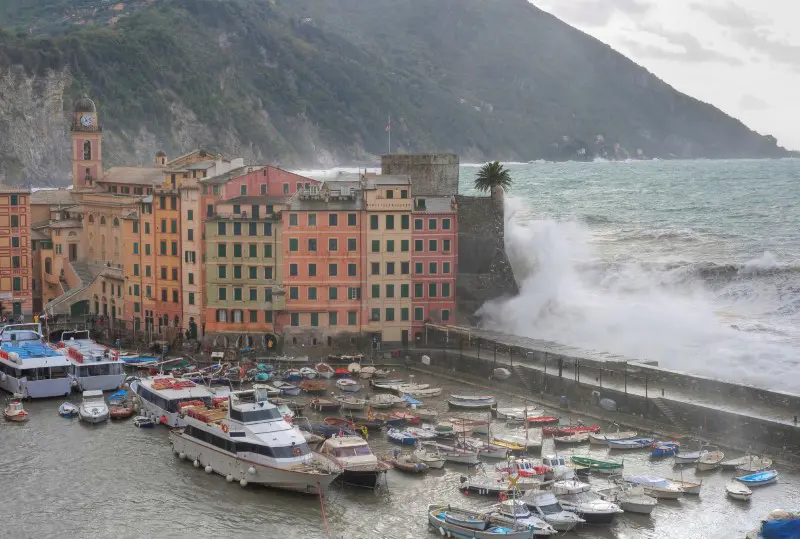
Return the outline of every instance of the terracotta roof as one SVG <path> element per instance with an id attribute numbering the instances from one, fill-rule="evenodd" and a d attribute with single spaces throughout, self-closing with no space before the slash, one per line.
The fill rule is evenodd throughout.
<path id="1" fill-rule="evenodd" d="M 27 188 L 19 186 L 11 186 L 3 184 L 0 184 L 0 193 L 8 193 L 12 194 L 25 193 L 30 193 L 30 190 Z"/>
<path id="2" fill-rule="evenodd" d="M 30 238 L 33 240 L 47 240 L 52 239 L 47 235 L 40 231 L 41 230 L 32 229 L 31 231 Z"/>
<path id="3" fill-rule="evenodd" d="M 98 182 L 103 183 L 131 184 L 136 185 L 159 185 L 163 183 L 164 179 L 164 169 L 152 167 L 115 167 L 108 170 Z"/>
<path id="4" fill-rule="evenodd" d="M 31 195 L 31 204 L 36 205 L 74 205 L 78 203 L 73 198 L 73 192 L 69 189 L 44 189 L 35 191 Z"/>
<path id="5" fill-rule="evenodd" d="M 216 176 L 203 178 L 197 180 L 201 183 L 208 184 L 223 184 L 230 180 L 260 169 L 265 168 L 262 166 L 252 166 L 246 165 Z"/>
<path id="6" fill-rule="evenodd" d="M 51 221 L 48 227 L 52 229 L 73 228 L 81 228 L 82 224 L 80 220 L 74 219 L 67 219 L 69 220 Z"/>

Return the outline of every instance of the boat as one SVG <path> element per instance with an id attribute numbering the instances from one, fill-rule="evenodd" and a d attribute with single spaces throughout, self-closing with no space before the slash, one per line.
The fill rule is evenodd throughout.
<path id="1" fill-rule="evenodd" d="M 298 369 L 289 369 L 283 373 L 283 380 L 287 382 L 299 382 L 304 379 L 301 373 Z"/>
<path id="2" fill-rule="evenodd" d="M 540 430 L 536 429 L 528 431 L 527 436 L 504 434 L 494 434 L 490 441 L 493 444 L 505 447 L 512 451 L 519 452 L 527 452 L 531 453 L 540 451 L 542 447 L 542 438 Z"/>
<path id="3" fill-rule="evenodd" d="M 74 388 L 79 391 L 92 390 L 110 391 L 120 388 L 126 376 L 124 369 L 124 363 L 120 361 L 119 350 L 114 350 L 99 344 L 91 338 L 89 330 L 75 330 L 71 331 L 63 331 L 56 346 L 65 350 L 71 364 L 69 372 Z"/>
<path id="4" fill-rule="evenodd" d="M 495 407 L 491 409 L 493 415 L 499 419 L 503 419 L 509 423 L 522 423 L 528 418 L 541 416 L 541 411 L 535 410 L 537 409 L 533 406 L 526 408 L 501 408 Z"/>
<path id="5" fill-rule="evenodd" d="M 29 419 L 29 413 L 23 409 L 22 396 L 19 394 L 14 394 L 12 398 L 8 400 L 3 412 L 4 419 L 7 421 L 16 422 L 20 423 L 25 422 Z"/>
<path id="6" fill-rule="evenodd" d="M 569 435 L 586 433 L 587 435 L 590 433 L 596 433 L 600 431 L 600 426 L 588 426 L 578 425 L 576 426 L 545 426 L 542 430 L 544 436 L 569 436 Z"/>
<path id="7" fill-rule="evenodd" d="M 335 374 L 335 370 L 331 366 L 326 363 L 319 363 L 315 365 L 315 369 L 319 377 L 327 379 L 333 378 Z"/>
<path id="8" fill-rule="evenodd" d="M 348 392 L 352 393 L 360 391 L 362 387 L 360 383 L 354 380 L 348 378 L 346 379 L 340 379 L 336 381 L 336 385 L 340 390 L 344 392 Z"/>
<path id="9" fill-rule="evenodd" d="M 709 471 L 717 468 L 724 459 L 724 453 L 718 450 L 715 446 L 712 450 L 703 452 L 703 453 L 696 462 L 696 467 L 698 471 Z"/>
<path id="10" fill-rule="evenodd" d="M 477 451 L 470 451 L 434 442 L 421 442 L 421 445 L 427 449 L 437 452 L 439 456 L 450 462 L 462 464 L 473 465 L 477 464 L 479 461 Z"/>
<path id="11" fill-rule="evenodd" d="M 79 407 L 79 418 L 83 421 L 94 424 L 100 423 L 108 420 L 110 414 L 109 409 L 104 399 L 103 392 L 98 390 L 88 390 L 83 392 L 83 399 Z"/>
<path id="12" fill-rule="evenodd" d="M 565 456 L 556 454 L 554 455 L 547 455 L 543 457 L 541 462 L 547 471 L 545 477 L 549 480 L 564 481 L 575 480 L 576 474 L 576 470 L 568 465 Z"/>
<path id="13" fill-rule="evenodd" d="M 202 467 L 206 473 L 217 473 L 224 476 L 228 482 L 237 481 L 244 487 L 251 483 L 304 493 L 319 494 L 341 474 L 341 467 L 330 458 L 311 451 L 304 437 L 297 428 L 285 422 L 279 411 L 269 400 L 268 391 L 256 384 L 252 390 L 231 392 L 226 402 L 218 402 L 211 408 L 202 405 L 188 407 L 185 411 L 185 427 L 181 430 L 173 430 L 170 434 L 172 449 L 181 459 L 192 461 L 195 467 Z"/>
<path id="14" fill-rule="evenodd" d="M 301 388 L 294 384 L 284 381 L 274 381 L 273 386 L 280 391 L 280 394 L 288 396 L 298 396 L 301 392 Z"/>
<path id="15" fill-rule="evenodd" d="M 546 475 L 550 471 L 549 467 L 545 466 L 530 459 L 510 457 L 504 462 L 498 462 L 495 466 L 496 470 L 522 477 L 531 477 L 544 480 Z"/>
<path id="16" fill-rule="evenodd" d="M 372 379 L 369 381 L 369 385 L 376 391 L 392 391 L 396 390 L 399 386 L 409 385 L 408 381 L 401 379 L 391 379 L 379 381 Z"/>
<path id="17" fill-rule="evenodd" d="M 322 380 L 309 380 L 308 379 L 301 381 L 298 385 L 301 390 L 309 394 L 321 395 L 327 393 L 327 388 L 326 383 Z"/>
<path id="18" fill-rule="evenodd" d="M 414 411 L 420 418 L 423 421 L 431 422 L 435 423 L 438 419 L 438 413 L 436 410 L 432 410 L 427 408 L 418 408 Z"/>
<path id="19" fill-rule="evenodd" d="M 379 412 L 373 412 L 367 408 L 369 412 L 365 415 L 357 414 L 350 414 L 350 419 L 357 423 L 361 422 L 365 423 L 374 422 L 381 422 L 383 427 L 397 427 L 405 424 L 405 419 L 393 417 L 388 414 Z"/>
<path id="20" fill-rule="evenodd" d="M 435 397 L 441 395 L 442 391 L 442 388 L 434 388 L 418 389 L 408 386 L 402 386 L 396 391 L 400 394 L 413 397 Z"/>
<path id="21" fill-rule="evenodd" d="M 592 491 L 589 484 L 574 480 L 555 481 L 551 486 L 551 491 L 566 510 L 574 512 L 589 524 L 611 524 L 618 514 L 624 513 L 622 509 L 615 503 L 604 500 L 596 492 Z"/>
<path id="22" fill-rule="evenodd" d="M 376 369 L 374 373 L 374 378 L 386 378 L 394 371 L 392 371 L 385 369 Z"/>
<path id="23" fill-rule="evenodd" d="M 679 499 L 683 494 L 683 490 L 676 484 L 662 477 L 638 475 L 640 476 L 627 476 L 623 477 L 623 481 L 637 485 L 641 485 L 646 495 L 659 499 Z"/>
<path id="24" fill-rule="evenodd" d="M 492 377 L 498 380 L 504 381 L 507 380 L 511 377 L 511 371 L 507 369 L 503 368 L 495 368 L 493 371 Z"/>
<path id="25" fill-rule="evenodd" d="M 525 493 L 520 500 L 531 510 L 547 523 L 552 526 L 555 530 L 564 532 L 569 531 L 586 521 L 575 513 L 564 509 L 554 494 L 550 492 L 533 490 Z"/>
<path id="26" fill-rule="evenodd" d="M 181 403 L 192 401 L 198 401 L 207 406 L 212 406 L 212 399 L 219 396 L 217 392 L 220 388 L 212 388 L 186 380 L 180 380 L 170 376 L 135 378 L 129 384 L 130 390 L 137 396 L 141 415 L 152 418 L 157 422 L 173 428 L 185 426 L 180 412 Z"/>
<path id="27" fill-rule="evenodd" d="M 329 425 L 325 423 L 317 424 L 308 423 L 306 424 L 300 425 L 299 429 L 310 432 L 325 439 L 335 436 L 359 436 L 359 433 L 343 425 Z"/>
<path id="28" fill-rule="evenodd" d="M 409 473 L 423 473 L 428 471 L 429 466 L 423 462 L 415 460 L 412 456 L 400 454 L 393 457 L 390 462 L 395 469 Z"/>
<path id="29" fill-rule="evenodd" d="M 746 455 L 744 456 L 732 459 L 724 460 L 720 463 L 720 467 L 724 470 L 731 470 L 748 463 L 750 456 Z"/>
<path id="30" fill-rule="evenodd" d="M 736 466 L 737 472 L 752 473 L 768 469 L 772 466 L 773 462 L 771 459 L 763 457 L 750 455 L 746 462 Z"/>
<path id="31" fill-rule="evenodd" d="M 452 507 L 451 505 L 432 504 L 427 507 L 429 525 L 439 532 L 443 536 L 459 537 L 475 539 L 531 539 L 532 531 L 529 526 L 517 523 L 516 521 L 499 517 L 493 517 L 480 513 Z"/>
<path id="32" fill-rule="evenodd" d="M 681 479 L 670 478 L 669 481 L 680 488 L 683 493 L 693 495 L 699 495 L 701 490 L 702 485 L 702 481 L 699 482 L 685 481 Z"/>
<path id="33" fill-rule="evenodd" d="M 408 432 L 407 431 L 394 428 L 389 428 L 387 431 L 387 436 L 388 440 L 394 443 L 404 445 L 415 445 L 418 439 Z"/>
<path id="34" fill-rule="evenodd" d="M 360 436 L 334 436 L 326 440 L 321 447 L 320 452 L 335 461 L 343 471 L 340 478 L 343 483 L 372 488 L 377 487 L 380 479 L 391 466 L 379 460 L 372 452 L 367 442 Z"/>
<path id="35" fill-rule="evenodd" d="M 78 407 L 71 403 L 66 402 L 61 404 L 58 410 L 59 415 L 62 417 L 70 418 L 78 416 Z"/>
<path id="36" fill-rule="evenodd" d="M 631 438 L 635 438 L 637 435 L 637 431 L 618 431 L 613 433 L 607 432 L 598 432 L 590 434 L 590 443 L 596 445 L 603 445 L 607 446 L 609 440 L 619 440 Z"/>
<path id="37" fill-rule="evenodd" d="M 725 489 L 727 495 L 734 499 L 742 501 L 750 501 L 752 494 L 752 490 L 742 483 L 734 480 L 726 484 Z"/>
<path id="38" fill-rule="evenodd" d="M 434 439 L 438 436 L 434 429 L 429 428 L 421 427 L 410 426 L 404 429 L 406 432 L 417 440 L 429 441 Z"/>
<path id="39" fill-rule="evenodd" d="M 769 484 L 778 480 L 778 472 L 775 470 L 764 470 L 755 473 L 736 477 L 736 481 L 743 483 L 748 486 L 759 486 Z"/>
<path id="40" fill-rule="evenodd" d="M 763 519 L 758 527 L 751 530 L 745 535 L 745 539 L 794 539 L 800 536 L 800 512 L 794 513 L 779 509 L 775 509 L 770 511 L 767 517 Z"/>
<path id="41" fill-rule="evenodd" d="M 376 409 L 386 409 L 394 407 L 405 408 L 408 402 L 401 397 L 387 393 L 382 393 L 380 394 L 376 394 L 369 396 L 369 405 Z"/>
<path id="42" fill-rule="evenodd" d="M 597 492 L 604 500 L 612 502 L 620 506 L 621 509 L 627 513 L 632 513 L 650 515 L 657 504 L 657 499 L 644 493 L 644 488 L 640 485 L 634 485 L 623 482 L 616 486 L 597 490 Z"/>
<path id="43" fill-rule="evenodd" d="M 628 438 L 630 439 L 608 440 L 608 445 L 609 449 L 626 450 L 632 450 L 646 448 L 652 445 L 655 440 L 652 438 Z"/>
<path id="44" fill-rule="evenodd" d="M 327 425 L 338 428 L 345 428 L 351 431 L 355 432 L 356 429 L 355 424 L 347 419 L 338 417 L 327 417 L 322 420 Z"/>
<path id="45" fill-rule="evenodd" d="M 315 398 L 311 400 L 310 405 L 313 410 L 320 412 L 336 412 L 340 410 L 342 406 L 341 403 L 319 398 Z"/>
<path id="46" fill-rule="evenodd" d="M 588 442 L 589 438 L 589 433 L 579 433 L 565 436 L 554 436 L 553 439 L 555 444 L 560 445 L 577 445 Z"/>
<path id="47" fill-rule="evenodd" d="M 447 401 L 448 405 L 453 408 L 476 409 L 486 409 L 491 408 L 496 405 L 496 399 L 492 396 L 476 396 L 454 395 L 450 395 Z"/>
<path id="48" fill-rule="evenodd" d="M 291 406 L 286 402 L 282 402 L 274 399 L 270 399 L 271 403 L 276 406 L 281 415 L 287 423 L 292 423 L 295 416 L 295 413 Z"/>
<path id="49" fill-rule="evenodd" d="M 284 416 L 285 419 L 288 416 L 291 420 L 297 417 L 303 417 L 304 415 L 305 404 L 279 398 L 270 398 L 270 402 L 275 405 Z"/>
<path id="50" fill-rule="evenodd" d="M 363 366 L 358 372 L 360 379 L 368 379 L 372 378 L 377 370 L 374 366 Z"/>
<path id="51" fill-rule="evenodd" d="M 527 525 L 533 532 L 534 537 L 555 535 L 557 531 L 554 527 L 531 512 L 523 501 L 514 498 L 502 500 L 485 513 L 490 516 L 500 516 L 506 518 L 515 520 L 518 524 Z"/>
<path id="52" fill-rule="evenodd" d="M 560 418 L 555 416 L 537 416 L 533 417 L 529 416 L 527 419 L 527 424 L 530 426 L 542 426 L 560 422 Z"/>
<path id="53" fill-rule="evenodd" d="M 619 473 L 623 468 L 623 463 L 620 462 L 603 460 L 580 456 L 571 456 L 570 461 L 580 466 L 585 466 L 591 469 L 591 470 L 606 474 Z"/>
<path id="54" fill-rule="evenodd" d="M 674 455 L 674 463 L 679 465 L 682 464 L 695 464 L 700 458 L 704 454 L 705 450 L 701 448 L 693 451 L 685 452 L 679 452 Z"/>
<path id="55" fill-rule="evenodd" d="M 334 377 L 337 378 L 342 378 L 351 376 L 347 368 L 339 367 L 341 368 L 335 368 L 334 371 Z"/>
<path id="56" fill-rule="evenodd" d="M 152 428 L 157 424 L 151 418 L 143 416 L 138 416 L 133 419 L 133 425 L 138 428 Z"/>
<path id="57" fill-rule="evenodd" d="M 492 444 L 484 440 L 472 437 L 465 437 L 463 438 L 456 438 L 455 443 L 456 447 L 469 451 L 477 451 L 479 458 L 490 459 L 499 459 L 503 460 L 507 458 L 509 453 L 509 449 L 505 447 Z"/>
<path id="58" fill-rule="evenodd" d="M 432 469 L 442 469 L 445 463 L 445 459 L 436 451 L 430 451 L 423 447 L 419 446 L 411 455 L 412 460 L 423 463 Z"/>
<path id="59" fill-rule="evenodd" d="M 112 420 L 126 419 L 131 417 L 134 415 L 135 411 L 134 403 L 130 400 L 126 398 L 122 400 L 112 400 L 109 397 L 109 403 L 108 407 L 109 411 L 109 415 Z"/>
<path id="60" fill-rule="evenodd" d="M 652 457 L 672 456 L 679 452 L 680 446 L 678 442 L 666 442 L 656 441 L 651 445 L 651 449 L 650 453 Z"/>
<path id="61" fill-rule="evenodd" d="M 415 425 L 419 425 L 421 422 L 419 417 L 411 413 L 399 410 L 395 410 L 389 413 L 390 418 L 398 420 L 402 420 L 403 424 Z"/>
<path id="62" fill-rule="evenodd" d="M 344 410 L 357 411 L 361 411 L 365 409 L 367 402 L 365 399 L 360 399 L 355 397 L 349 396 L 334 396 L 333 400 L 341 404 L 341 409 Z"/>
<path id="63" fill-rule="evenodd" d="M 316 370 L 309 367 L 303 367 L 299 369 L 300 376 L 307 380 L 312 380 L 317 378 L 318 374 Z"/>
<path id="64" fill-rule="evenodd" d="M 63 351 L 44 343 L 40 324 L 7 324 L 0 329 L 0 388 L 14 395 L 21 395 L 21 399 L 36 398 L 64 397 L 70 395 L 72 388 L 72 381 L 69 375 L 71 363 Z"/>

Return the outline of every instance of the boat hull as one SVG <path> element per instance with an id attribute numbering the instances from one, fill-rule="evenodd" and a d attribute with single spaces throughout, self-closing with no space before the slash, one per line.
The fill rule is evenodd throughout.
<path id="1" fill-rule="evenodd" d="M 444 517 L 440 517 L 437 513 L 439 508 L 443 513 L 447 507 L 428 506 L 428 517 L 429 525 L 439 532 L 443 536 L 448 535 L 451 537 L 477 539 L 493 539 L 497 538 L 510 539 L 531 539 L 532 534 L 530 530 L 515 532 L 510 532 L 501 534 L 467 528 L 463 527 L 447 522 Z"/>
<path id="2" fill-rule="evenodd" d="M 489 409 L 493 407 L 495 403 L 493 402 L 479 402 L 461 401 L 450 399 L 448 399 L 448 405 L 453 408 L 468 409 Z"/>
<path id="3" fill-rule="evenodd" d="M 0 388 L 10 393 L 23 395 L 23 398 L 29 398 L 33 399 L 59 397 L 69 396 L 72 390 L 71 379 L 67 377 L 45 380 L 28 381 L 24 382 L 7 374 L 3 374 L 0 378 Z"/>
<path id="4" fill-rule="evenodd" d="M 82 391 L 92 390 L 109 391 L 117 390 L 121 387 L 126 377 L 124 373 L 123 374 L 76 377 L 74 379 L 77 383 L 77 390 Z"/>
<path id="5" fill-rule="evenodd" d="M 377 488 L 381 477 L 386 472 L 383 470 L 346 470 L 338 477 L 338 481 L 346 485 L 356 486 L 373 489 Z"/>
<path id="6" fill-rule="evenodd" d="M 630 513 L 642 514 L 647 515 L 651 514 L 657 504 L 649 503 L 641 503 L 634 500 L 629 500 L 627 501 L 623 501 L 617 502 L 624 511 Z"/>
<path id="7" fill-rule="evenodd" d="M 573 511 L 586 521 L 587 524 L 610 525 L 615 519 L 617 515 L 617 512 L 601 513 L 585 512 Z"/>
<path id="8" fill-rule="evenodd" d="M 657 487 L 650 487 L 644 486 L 643 489 L 646 495 L 653 497 L 657 499 L 678 499 L 683 496 L 683 491 L 679 489 L 677 490 L 666 489 L 662 489 Z"/>
<path id="9" fill-rule="evenodd" d="M 92 424 L 97 424 L 102 423 L 108 420 L 110 415 L 108 411 L 103 412 L 95 414 L 81 410 L 79 412 L 79 416 L 80 420 Z"/>

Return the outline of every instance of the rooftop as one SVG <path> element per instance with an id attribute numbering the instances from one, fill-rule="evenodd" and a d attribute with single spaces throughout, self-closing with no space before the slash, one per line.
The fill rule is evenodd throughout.
<path id="1" fill-rule="evenodd" d="M 442 213 L 452 213 L 456 211 L 456 204 L 453 196 L 422 196 L 418 197 L 414 197 L 413 213 L 420 213 L 435 214 Z M 425 200 L 425 208 L 419 207 L 417 200 Z"/>
<path id="2" fill-rule="evenodd" d="M 137 185 L 145 185 L 150 186 L 162 184 L 164 180 L 164 169 L 152 167 L 114 167 L 107 171 L 99 182 L 104 183 L 130 184 Z"/>
<path id="3" fill-rule="evenodd" d="M 24 187 L 18 186 L 11 186 L 3 184 L 0 184 L 0 193 L 8 193 L 12 194 L 23 193 L 30 193 L 30 189 Z"/>
<path id="4" fill-rule="evenodd" d="M 407 185 L 411 184 L 410 176 L 406 175 L 368 175 L 366 178 L 368 189 L 374 189 L 378 186 Z"/>
<path id="5" fill-rule="evenodd" d="M 230 180 L 244 175 L 256 170 L 260 170 L 264 166 L 243 166 L 229 171 L 225 173 L 216 176 L 199 179 L 198 182 L 206 184 L 222 184 L 226 183 Z"/>
<path id="6" fill-rule="evenodd" d="M 208 161 L 203 161 L 191 164 L 184 167 L 188 170 L 206 170 L 214 167 L 216 162 L 212 160 L 206 160 Z"/>
<path id="7" fill-rule="evenodd" d="M 82 224 L 80 220 L 74 219 L 69 219 L 65 220 L 56 220 L 50 221 L 48 227 L 52 229 L 79 228 L 81 228 Z"/>
<path id="8" fill-rule="evenodd" d="M 354 198 L 342 200 L 336 200 L 330 199 L 327 201 L 321 198 L 317 199 L 306 199 L 292 198 L 288 209 L 292 211 L 353 211 L 363 209 L 363 199 L 358 196 Z"/>
<path id="9" fill-rule="evenodd" d="M 220 200 L 217 204 L 265 204 L 288 203 L 288 197 L 261 195 L 244 195 L 225 200 Z"/>
<path id="10" fill-rule="evenodd" d="M 73 198 L 72 190 L 64 188 L 60 188 L 58 189 L 45 189 L 34 191 L 31 195 L 31 205 L 72 205 L 76 204 Z"/>

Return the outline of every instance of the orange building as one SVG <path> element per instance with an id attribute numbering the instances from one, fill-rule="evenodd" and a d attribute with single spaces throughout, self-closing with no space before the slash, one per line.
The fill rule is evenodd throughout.
<path id="1" fill-rule="evenodd" d="M 32 294 L 32 257 L 30 233 L 30 191 L 20 187 L 11 187 L 0 184 L 0 303 L 0 315 L 7 316 L 12 314 L 16 320 L 23 316 L 30 319 L 33 307 Z"/>

